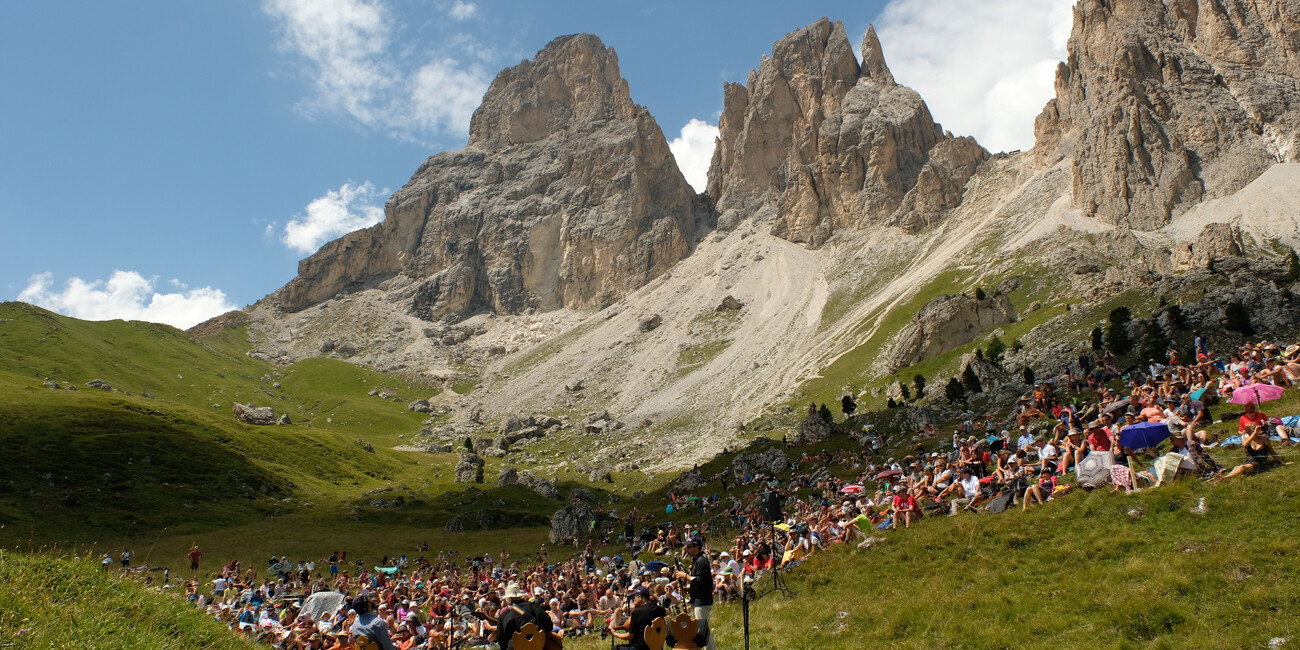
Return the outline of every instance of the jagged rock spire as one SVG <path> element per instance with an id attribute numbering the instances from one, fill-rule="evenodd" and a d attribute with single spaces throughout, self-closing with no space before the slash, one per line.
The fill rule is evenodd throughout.
<path id="1" fill-rule="evenodd" d="M 886 63 L 880 42 L 874 29 L 874 25 L 870 25 L 864 37 L 861 48 L 862 58 L 861 68 L 863 77 L 868 78 L 879 83 L 894 85 L 896 82 Z"/>

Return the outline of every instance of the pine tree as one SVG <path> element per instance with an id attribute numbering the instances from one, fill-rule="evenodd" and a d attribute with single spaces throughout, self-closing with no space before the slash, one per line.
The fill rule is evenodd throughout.
<path id="1" fill-rule="evenodd" d="M 984 354 L 985 358 L 989 360 L 996 365 L 1000 367 L 1003 361 L 1006 349 L 1006 345 L 999 337 L 995 335 L 990 342 Z"/>
<path id="2" fill-rule="evenodd" d="M 888 399 L 886 406 L 890 409 L 897 408 L 898 405 L 892 397 Z"/>
<path id="3" fill-rule="evenodd" d="M 966 391 L 960 380 L 953 376 L 945 387 L 945 396 L 951 404 L 965 399 Z"/>
<path id="4" fill-rule="evenodd" d="M 851 416 L 856 412 L 856 402 L 851 394 L 843 396 L 841 401 L 842 411 L 846 417 Z"/>
<path id="5" fill-rule="evenodd" d="M 1171 344 L 1170 338 L 1156 318 L 1152 318 L 1143 321 L 1143 333 L 1139 351 L 1142 358 L 1159 362 L 1163 362 L 1167 351 Z"/>
<path id="6" fill-rule="evenodd" d="M 1095 327 L 1091 333 L 1091 343 L 1093 351 L 1101 351 L 1105 348 L 1104 341 L 1104 330 L 1100 327 Z"/>
<path id="7" fill-rule="evenodd" d="M 900 383 L 901 392 L 902 400 L 905 402 L 911 400 L 911 395 L 907 385 Z"/>
<path id="8" fill-rule="evenodd" d="M 1233 301 L 1228 304 L 1225 309 L 1224 327 L 1226 329 L 1248 335 L 1253 334 L 1254 332 L 1249 313 L 1241 301 Z"/>
<path id="9" fill-rule="evenodd" d="M 1032 368 L 1026 365 L 1023 370 L 1023 375 L 1024 383 L 1031 386 L 1035 384 L 1036 377 L 1034 372 Z"/>
<path id="10" fill-rule="evenodd" d="M 1023 350 L 1025 346 L 1021 340 L 1017 338 L 1014 338 L 1011 344 L 1012 349 L 1017 352 Z"/>
<path id="11" fill-rule="evenodd" d="M 977 287 L 974 294 L 976 300 L 984 301 L 986 297 L 986 294 L 982 287 Z"/>
<path id="12" fill-rule="evenodd" d="M 920 374 L 916 374 L 913 379 L 913 384 L 915 388 L 916 395 L 918 399 L 923 399 L 926 386 L 926 378 Z"/>
<path id="13" fill-rule="evenodd" d="M 834 422 L 833 416 L 829 408 L 823 403 L 819 406 L 818 413 L 826 422 L 830 423 Z"/>
<path id="14" fill-rule="evenodd" d="M 964 370 L 962 374 L 961 383 L 967 392 L 972 394 L 982 392 L 983 388 L 979 378 L 974 370 L 973 366 L 968 365 Z"/>
<path id="15" fill-rule="evenodd" d="M 1294 282 L 1300 279 L 1300 257 L 1294 249 L 1290 249 L 1286 257 L 1287 274 L 1284 278 L 1284 282 Z"/>
<path id="16" fill-rule="evenodd" d="M 1165 312 L 1166 318 L 1170 327 L 1177 331 L 1185 331 L 1188 327 L 1187 318 L 1180 305 L 1171 305 Z"/>
<path id="17" fill-rule="evenodd" d="M 1121 306 L 1113 309 L 1109 315 L 1110 326 L 1107 331 L 1107 348 L 1118 357 L 1124 355 L 1132 350 L 1134 344 L 1128 332 L 1128 326 L 1131 321 L 1131 311 L 1126 307 Z"/>

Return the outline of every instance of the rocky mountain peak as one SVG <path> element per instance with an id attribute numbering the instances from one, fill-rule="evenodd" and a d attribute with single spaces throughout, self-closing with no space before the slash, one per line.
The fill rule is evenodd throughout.
<path id="1" fill-rule="evenodd" d="M 295 311 L 355 291 L 376 290 L 406 313 L 428 321 L 457 320 L 477 312 L 518 313 L 531 309 L 601 306 L 620 298 L 658 276 L 689 253 L 702 215 L 708 215 L 678 169 L 663 133 L 647 110 L 632 102 L 614 51 L 590 34 L 553 39 L 534 59 L 500 71 L 473 117 L 469 144 L 463 150 L 437 154 L 423 163 L 406 186 L 389 197 L 382 223 L 331 242 L 300 263 L 298 277 L 268 298 L 282 310 Z"/>
<path id="2" fill-rule="evenodd" d="M 873 25 L 870 25 L 864 37 L 861 48 L 862 56 L 861 71 L 862 75 L 878 83 L 892 85 L 896 83 L 894 78 L 885 61 L 882 48 Z"/>
<path id="3" fill-rule="evenodd" d="M 472 118 L 469 145 L 477 148 L 496 149 L 509 145 L 534 142 L 554 133 L 573 128 L 587 128 L 614 120 L 634 119 L 640 109 L 631 99 L 627 82 L 621 76 L 616 53 L 591 33 L 557 37 L 541 50 L 534 59 L 503 70 L 498 74 Z"/>
<path id="4" fill-rule="evenodd" d="M 772 233 L 791 241 L 819 245 L 839 229 L 858 228 L 871 223 L 929 224 L 941 216 L 940 212 L 960 201 L 961 191 L 973 171 L 987 155 L 978 145 L 947 148 L 947 162 L 933 167 L 929 187 L 955 188 L 955 195 L 939 200 L 904 201 L 930 160 L 930 153 L 938 143 L 950 138 L 932 118 L 923 100 L 911 89 L 895 84 L 873 28 L 864 37 L 862 66 L 854 56 L 842 24 L 822 19 L 779 40 L 744 87 L 731 83 L 725 87 L 718 145 L 710 168 L 708 192 L 720 215 L 718 225 L 725 230 L 747 219 L 770 225 Z M 920 218 L 898 213 L 915 205 L 930 211 Z"/>
<path id="5" fill-rule="evenodd" d="M 1300 58 L 1300 5 L 1286 0 L 1081 0 L 1076 6 L 1067 62 L 1058 67 L 1055 97 L 1036 121 L 1036 159 L 1043 166 L 1068 158 L 1073 174 L 1073 199 L 1080 211 L 1108 223 L 1142 229 L 1159 228 L 1200 200 L 1230 195 L 1257 177 L 1273 163 L 1300 158 L 1300 98 L 1296 81 Z"/>

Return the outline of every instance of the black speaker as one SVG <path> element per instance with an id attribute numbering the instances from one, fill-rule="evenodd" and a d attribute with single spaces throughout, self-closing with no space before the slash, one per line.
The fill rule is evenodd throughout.
<path id="1" fill-rule="evenodd" d="M 761 510 L 764 517 L 769 523 L 775 523 L 783 520 L 782 503 L 782 499 L 779 494 L 773 491 L 766 491 L 760 494 Z"/>

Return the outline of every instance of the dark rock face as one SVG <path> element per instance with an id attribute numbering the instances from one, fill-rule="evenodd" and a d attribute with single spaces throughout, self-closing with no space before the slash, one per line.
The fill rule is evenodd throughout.
<path id="1" fill-rule="evenodd" d="M 940 150 L 942 156 L 931 166 L 931 153 L 939 144 L 954 140 L 934 122 L 924 102 L 913 90 L 896 84 L 884 60 L 874 29 L 869 30 L 863 42 L 864 61 L 858 64 L 841 23 L 823 19 L 778 41 L 745 86 L 728 83 L 724 89 L 724 110 L 719 122 L 720 135 L 710 170 L 708 194 L 715 202 L 721 228 L 733 227 L 743 220 L 772 221 L 772 233 L 792 241 L 821 244 L 838 229 L 850 229 L 891 220 L 909 224 L 933 223 L 941 211 L 959 204 L 963 187 L 987 153 L 970 139 Z M 937 198 L 905 200 L 930 165 L 923 192 L 940 192 Z M 914 209 L 924 213 L 919 217 L 909 216 Z"/>
<path id="2" fill-rule="evenodd" d="M 390 300 L 407 303 L 410 312 L 426 320 L 456 319 L 481 310 L 515 314 L 528 309 L 603 306 L 642 286 L 688 254 L 704 213 L 677 166 L 661 130 L 646 109 L 632 102 L 615 54 L 591 34 L 556 38 L 534 58 L 499 73 L 472 120 L 469 144 L 462 150 L 435 155 L 422 164 L 408 184 L 388 199 L 385 222 L 329 243 L 299 265 L 298 277 L 271 296 L 284 309 L 295 311 L 345 292 L 384 285 Z"/>
<path id="3" fill-rule="evenodd" d="M 1076 7 L 1068 62 L 1057 68 L 1056 95 L 1036 121 L 1035 155 L 1041 165 L 1053 164 L 1068 156 L 1073 174 L 1073 202 L 1086 215 L 1137 229 L 1157 229 L 1198 201 L 1234 193 L 1276 162 L 1300 160 L 1300 93 L 1295 80 L 1300 71 L 1300 4 L 1286 0 L 1081 0 Z"/>

